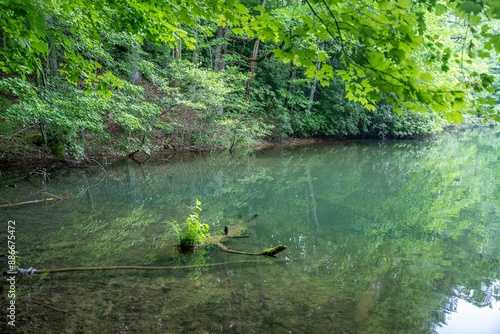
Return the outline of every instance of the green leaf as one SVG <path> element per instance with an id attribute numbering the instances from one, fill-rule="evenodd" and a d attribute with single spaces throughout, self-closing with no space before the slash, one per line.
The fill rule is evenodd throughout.
<path id="1" fill-rule="evenodd" d="M 457 7 L 458 10 L 463 12 L 467 14 L 479 14 L 483 9 L 483 8 L 480 4 L 476 3 L 473 1 L 466 1 Z"/>
<path id="2" fill-rule="evenodd" d="M 490 52 L 485 51 L 483 50 L 479 50 L 478 53 L 478 57 L 485 59 L 490 58 L 491 55 Z"/>
<path id="3" fill-rule="evenodd" d="M 265 12 L 265 8 L 259 5 L 252 8 L 255 8 L 253 9 L 261 13 L 264 13 Z"/>
<path id="4" fill-rule="evenodd" d="M 479 15 L 470 15 L 468 19 L 469 23 L 475 26 L 479 25 L 482 21 L 482 17 Z"/>
<path id="5" fill-rule="evenodd" d="M 410 6 L 410 0 L 398 0 L 396 3 L 398 7 L 405 9 L 408 9 Z"/>
<path id="6" fill-rule="evenodd" d="M 483 46 L 484 50 L 491 51 L 493 49 L 493 45 L 489 42 L 485 42 Z"/>
<path id="7" fill-rule="evenodd" d="M 321 85 L 324 86 L 324 87 L 329 85 L 331 80 L 333 76 L 333 68 L 332 66 L 328 64 L 324 64 L 320 69 L 320 75 L 319 80 Z"/>
<path id="8" fill-rule="evenodd" d="M 455 122 L 453 123 L 458 124 L 462 122 L 463 120 L 463 116 L 460 112 L 456 111 L 452 111 L 445 114 L 446 117 L 448 121 Z"/>
<path id="9" fill-rule="evenodd" d="M 309 66 L 305 72 L 305 75 L 310 78 L 314 78 L 316 74 L 317 69 L 315 65 L 310 65 L 312 66 Z"/>
<path id="10" fill-rule="evenodd" d="M 196 22 L 188 10 L 189 9 L 183 8 L 178 12 L 179 19 L 184 23 L 188 25 L 194 25 Z"/>
<path id="11" fill-rule="evenodd" d="M 368 110 L 373 112 L 377 109 L 376 108 L 374 105 L 370 104 L 365 104 L 364 107 Z"/>
<path id="12" fill-rule="evenodd" d="M 438 16 L 441 15 L 442 15 L 448 12 L 449 11 L 448 7 L 445 6 L 441 4 L 437 4 L 435 8 L 435 12 Z"/>
<path id="13" fill-rule="evenodd" d="M 319 62 L 325 62 L 328 58 L 328 53 L 322 50 L 318 52 L 318 56 L 317 58 Z"/>
<path id="14" fill-rule="evenodd" d="M 245 31 L 243 30 L 245 29 L 239 28 L 233 28 L 232 31 L 235 35 L 243 35 Z"/>
<path id="15" fill-rule="evenodd" d="M 40 52 L 40 53 L 47 54 L 49 50 L 48 47 L 48 46 L 44 41 L 38 40 L 34 40 L 36 41 L 32 41 L 31 46 L 36 50 Z"/>
<path id="16" fill-rule="evenodd" d="M 399 62 L 405 59 L 406 58 L 406 54 L 403 50 L 399 49 L 393 49 L 389 51 L 389 53 L 393 59 L 394 57 L 394 59 Z"/>
<path id="17" fill-rule="evenodd" d="M 433 80 L 433 75 L 431 73 L 427 72 L 424 72 L 420 74 L 419 79 L 425 82 L 429 82 Z"/>
<path id="18" fill-rule="evenodd" d="M 261 30 L 259 35 L 261 40 L 264 41 L 273 40 L 277 37 L 275 31 L 269 27 L 266 27 Z"/>
<path id="19" fill-rule="evenodd" d="M 245 15 L 249 13 L 249 11 L 244 5 L 240 3 L 236 3 L 235 6 L 236 11 L 241 14 Z"/>
<path id="20" fill-rule="evenodd" d="M 490 38 L 490 43 L 494 43 L 493 44 L 495 48 L 495 50 L 499 55 L 500 53 L 500 37 L 499 35 L 495 35 Z"/>
<path id="21" fill-rule="evenodd" d="M 394 5 L 393 4 L 391 1 L 379 1 L 379 3 L 378 4 L 380 9 L 386 11 L 391 11 Z"/>

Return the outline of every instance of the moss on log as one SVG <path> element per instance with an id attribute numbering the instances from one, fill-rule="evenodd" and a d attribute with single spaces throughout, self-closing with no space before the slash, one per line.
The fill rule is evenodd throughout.
<path id="1" fill-rule="evenodd" d="M 249 219 L 248 219 L 242 223 L 230 227 L 226 225 L 223 231 L 224 234 L 219 236 L 212 236 L 208 238 L 201 244 L 196 248 L 202 247 L 208 245 L 213 245 L 225 252 L 235 254 L 257 256 L 262 256 L 275 257 L 275 255 L 288 248 L 283 245 L 278 245 L 268 248 L 263 251 L 258 253 L 252 252 L 239 251 L 231 249 L 223 244 L 230 239 L 235 238 L 245 238 L 250 236 L 241 234 L 246 230 L 248 225 L 246 224 L 254 220 L 258 215 L 254 215 Z"/>

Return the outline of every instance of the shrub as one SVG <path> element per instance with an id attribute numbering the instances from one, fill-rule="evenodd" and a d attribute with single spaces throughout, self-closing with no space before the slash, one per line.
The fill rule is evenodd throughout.
<path id="1" fill-rule="evenodd" d="M 175 231 L 179 239 L 178 245 L 178 249 L 182 252 L 187 252 L 193 250 L 196 246 L 200 245 L 204 240 L 210 236 L 209 231 L 209 225 L 201 222 L 197 211 L 201 212 L 202 210 L 200 201 L 196 200 L 196 205 L 191 209 L 193 210 L 183 224 L 186 226 L 180 226 L 176 220 L 172 221 L 171 224 Z"/>

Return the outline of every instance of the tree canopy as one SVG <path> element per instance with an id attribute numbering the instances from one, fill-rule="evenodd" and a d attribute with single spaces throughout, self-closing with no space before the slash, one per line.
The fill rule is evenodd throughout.
<path id="1" fill-rule="evenodd" d="M 198 72 L 198 80 L 202 73 L 223 72 L 226 86 L 223 101 L 215 102 L 218 116 L 224 111 L 233 111 L 242 117 L 217 118 L 218 126 L 224 123 L 226 133 L 249 127 L 235 120 L 249 119 L 245 112 L 230 107 L 231 96 L 235 95 L 243 81 L 247 80 L 246 102 L 238 100 L 252 110 L 259 110 L 259 104 L 268 111 L 274 103 L 276 109 L 288 110 L 285 114 L 274 115 L 271 113 L 261 115 L 264 120 L 270 117 L 290 119 L 290 130 L 282 130 L 288 134 L 322 134 L 317 132 L 331 116 L 313 110 L 325 102 L 329 86 L 336 84 L 343 92 L 343 98 L 374 112 L 389 104 L 393 112 L 431 112 L 443 115 L 448 121 L 460 122 L 468 112 L 483 118 L 500 120 L 495 106 L 495 77 L 492 68 L 497 64 L 500 50 L 500 4 L 496 1 L 459 0 L 439 1 L 399 0 L 400 1 L 342 0 L 240 0 L 212 1 L 212 0 L 144 1 L 144 0 L 8 0 L 0 4 L 0 37 L 3 44 L 0 50 L 3 106 L 11 106 L 12 96 L 24 101 L 19 86 L 21 81 L 36 85 L 31 88 L 24 86 L 26 91 L 34 91 L 30 104 L 39 99 L 39 104 L 47 104 L 48 99 L 42 92 L 59 79 L 71 84 L 79 90 L 105 98 L 132 84 L 140 83 L 140 77 L 172 94 L 172 89 L 180 86 L 156 70 L 173 65 L 173 61 L 190 61 Z M 144 101 L 144 91 L 139 92 L 134 101 L 148 110 L 120 116 L 118 122 L 134 130 L 148 127 L 144 122 L 149 116 L 155 117 L 166 107 Z M 46 123 L 49 117 L 26 117 L 23 125 Z M 271 95 L 264 90 L 279 75 L 283 78 Z M 9 113 L 6 123 L 21 119 L 19 113 Z M 271 69 L 281 72 L 266 79 L 263 71 Z M 109 115 L 101 100 L 101 111 L 90 107 L 94 113 Z M 252 79 L 258 80 L 250 92 Z M 325 130 L 323 134 L 334 133 L 336 130 Z M 21 80 L 16 85 L 13 77 Z M 279 109 L 273 99 L 279 100 Z"/>

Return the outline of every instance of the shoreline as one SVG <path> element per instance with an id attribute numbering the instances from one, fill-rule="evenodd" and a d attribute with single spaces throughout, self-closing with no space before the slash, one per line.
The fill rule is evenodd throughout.
<path id="1" fill-rule="evenodd" d="M 28 152 L 23 155 L 16 155 L 13 153 L 6 153 L 0 160 L 0 185 L 4 182 L 4 178 L 10 174 L 19 175 L 29 175 L 30 172 L 40 170 L 51 172 L 67 168 L 84 168 L 97 167 L 101 168 L 131 160 L 139 164 L 150 162 L 159 163 L 183 158 L 217 153 L 218 154 L 225 152 L 230 154 L 229 149 L 225 148 L 216 148 L 209 150 L 197 150 L 189 148 L 182 151 L 168 148 L 164 148 L 148 153 L 141 150 L 120 154 L 95 154 L 78 158 L 72 157 L 65 157 L 59 158 L 49 153 L 42 152 L 42 148 Z M 249 146 L 239 147 L 234 151 L 238 152 L 247 151 L 255 152 L 263 150 L 267 150 L 283 148 L 291 148 L 326 143 L 335 143 L 339 144 L 362 140 L 376 140 L 380 141 L 393 140 L 414 140 L 420 138 L 431 138 L 439 135 L 445 133 L 464 130 L 471 128 L 477 128 L 478 125 L 463 125 L 454 125 L 445 127 L 442 132 L 434 135 L 408 138 L 377 138 L 355 137 L 338 138 L 332 137 L 328 138 L 312 137 L 303 138 L 289 137 L 274 141 L 272 140 L 261 140 L 257 144 Z"/>
<path id="2" fill-rule="evenodd" d="M 217 148 L 210 150 L 200 150 L 188 149 L 180 151 L 172 149 L 164 149 L 156 150 L 150 153 L 140 150 L 121 155 L 122 154 L 96 154 L 79 158 L 71 157 L 66 157 L 58 158 L 49 153 L 43 153 L 41 148 L 37 153 L 28 153 L 23 156 L 15 156 L 11 154 L 7 157 L 0 158 L 0 184 L 2 184 L 3 178 L 11 174 L 27 174 L 32 171 L 37 170 L 44 170 L 48 172 L 54 171 L 66 168 L 86 168 L 98 166 L 102 167 L 121 163 L 130 160 L 140 164 L 151 162 L 159 163 L 188 157 L 199 156 L 209 154 L 226 152 L 231 154 L 227 148 Z M 278 141 L 262 141 L 255 145 L 244 147 L 237 147 L 236 152 L 244 150 L 257 151 L 278 148 L 290 148 L 317 144 L 325 141 L 324 139 L 314 138 L 285 138 Z"/>

